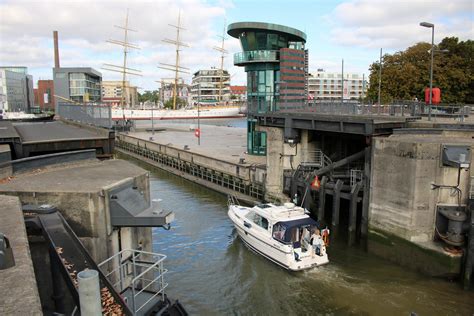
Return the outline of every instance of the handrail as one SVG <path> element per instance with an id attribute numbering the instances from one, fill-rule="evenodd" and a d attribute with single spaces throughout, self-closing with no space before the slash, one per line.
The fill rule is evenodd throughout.
<path id="1" fill-rule="evenodd" d="M 135 313 L 141 310 L 156 297 L 161 294 L 162 300 L 165 300 L 165 290 L 169 284 L 164 282 L 164 274 L 169 271 L 163 268 L 163 263 L 167 256 L 165 255 L 141 250 L 127 249 L 123 249 L 109 258 L 100 263 L 98 266 L 101 270 L 104 265 L 112 263 L 114 268 L 105 276 L 115 280 L 114 287 L 119 286 L 119 292 L 131 291 L 131 310 Z M 139 299 L 139 296 L 144 295 L 147 293 L 153 293 L 150 297 L 146 296 L 145 299 Z M 131 265 L 132 269 L 132 275 L 127 272 Z M 137 306 L 137 302 L 141 302 L 141 306 Z M 145 276 L 149 273 L 151 278 Z M 147 256 L 144 258 L 139 258 L 142 256 Z"/>

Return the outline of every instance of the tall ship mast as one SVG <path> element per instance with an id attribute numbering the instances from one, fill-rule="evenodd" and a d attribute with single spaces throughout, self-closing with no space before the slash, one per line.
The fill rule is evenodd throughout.
<path id="1" fill-rule="evenodd" d="M 221 47 L 216 46 L 212 48 L 221 53 L 220 60 L 220 73 L 219 71 L 220 76 L 219 80 L 218 99 L 218 104 L 220 104 L 222 100 L 223 79 L 224 69 L 224 60 L 225 56 L 228 52 L 224 47 L 226 37 L 225 36 L 226 27 L 226 23 L 224 23 L 223 33 L 222 36 L 218 36 L 222 39 L 221 43 Z"/>
<path id="2" fill-rule="evenodd" d="M 140 49 L 140 47 L 136 45 L 129 42 L 129 32 L 138 32 L 135 30 L 128 28 L 129 12 L 127 8 L 127 12 L 125 20 L 125 26 L 120 26 L 114 25 L 114 27 L 124 30 L 124 41 L 110 39 L 106 42 L 121 46 L 123 47 L 123 65 L 116 65 L 104 63 L 103 69 L 109 71 L 118 72 L 122 74 L 122 90 L 120 104 L 120 108 L 124 109 L 125 98 L 126 78 L 127 73 L 130 75 L 141 76 L 141 71 L 139 70 L 127 67 L 127 55 L 130 49 Z"/>
<path id="3" fill-rule="evenodd" d="M 175 45 L 176 49 L 176 57 L 174 65 L 170 64 L 162 63 L 157 67 L 159 68 L 175 72 L 173 94 L 173 110 L 176 110 L 176 108 L 179 73 L 184 73 L 189 74 L 189 68 L 183 67 L 179 65 L 180 59 L 179 60 L 180 50 L 181 47 L 189 47 L 189 45 L 180 41 L 180 31 L 186 29 L 180 26 L 180 13 L 179 11 L 178 16 L 178 21 L 177 25 L 168 24 L 170 26 L 176 28 L 176 40 L 164 39 L 163 42 L 170 44 Z"/>

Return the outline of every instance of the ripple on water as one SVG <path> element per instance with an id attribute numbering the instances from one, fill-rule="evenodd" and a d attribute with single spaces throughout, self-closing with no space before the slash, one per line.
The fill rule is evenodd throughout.
<path id="1" fill-rule="evenodd" d="M 262 257 L 248 250 L 239 238 L 227 215 L 226 197 L 179 178 L 158 170 L 153 170 L 150 185 L 152 199 L 163 199 L 160 203 L 163 208 L 174 211 L 176 219 L 170 231 L 153 229 L 153 250 L 167 255 L 166 266 L 169 271 L 167 278 L 169 295 L 180 300 L 191 314 L 206 315 L 313 315 L 318 314 L 341 315 L 408 315 L 412 310 L 421 315 L 471 315 L 474 310 L 474 296 L 472 292 L 464 292 L 455 284 L 436 279 L 424 277 L 371 256 L 359 249 L 346 247 L 344 241 L 332 243 L 329 252 L 331 262 L 327 265 L 303 272 L 291 273 L 279 267 Z"/>

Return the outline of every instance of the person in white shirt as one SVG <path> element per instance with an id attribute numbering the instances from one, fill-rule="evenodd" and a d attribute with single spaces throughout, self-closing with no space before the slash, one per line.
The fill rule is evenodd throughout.
<path id="1" fill-rule="evenodd" d="M 321 250 L 323 242 L 323 241 L 321 237 L 319 229 L 315 229 L 313 232 L 313 233 L 310 238 L 310 242 L 313 247 L 314 252 L 316 255 L 321 256 Z"/>

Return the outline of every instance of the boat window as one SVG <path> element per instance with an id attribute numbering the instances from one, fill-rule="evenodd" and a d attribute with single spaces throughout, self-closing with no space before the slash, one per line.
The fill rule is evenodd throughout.
<path id="1" fill-rule="evenodd" d="M 283 225 L 279 223 L 278 223 L 273 226 L 273 237 L 278 240 L 280 241 L 284 241 L 286 229 L 286 226 Z"/>
<path id="2" fill-rule="evenodd" d="M 257 214 L 255 214 L 254 217 L 253 222 L 259 226 L 265 229 L 266 231 L 268 228 L 268 220 L 265 218 Z"/>

